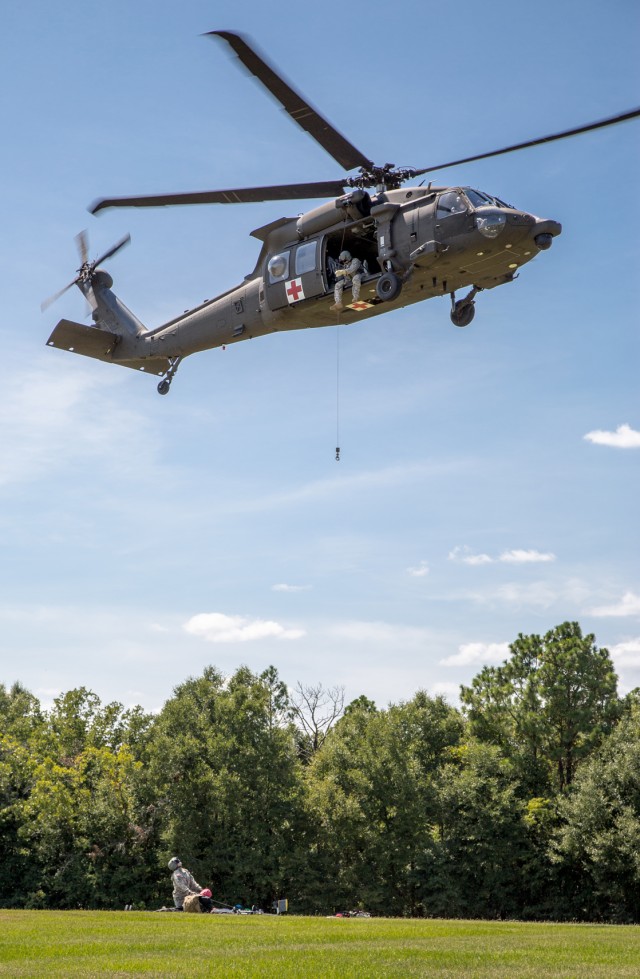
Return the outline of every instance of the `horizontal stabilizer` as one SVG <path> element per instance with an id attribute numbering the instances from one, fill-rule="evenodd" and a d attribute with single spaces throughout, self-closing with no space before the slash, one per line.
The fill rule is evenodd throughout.
<path id="1" fill-rule="evenodd" d="M 118 336 L 114 333 L 68 320 L 62 319 L 55 328 L 47 342 L 49 346 L 70 351 L 99 360 L 116 364 L 159 376 L 165 375 L 170 366 L 170 361 L 163 357 L 123 360 L 113 359 L 113 353 L 119 340 Z"/>

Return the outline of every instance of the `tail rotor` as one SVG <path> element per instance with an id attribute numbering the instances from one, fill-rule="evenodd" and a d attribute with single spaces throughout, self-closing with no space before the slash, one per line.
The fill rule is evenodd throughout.
<path id="1" fill-rule="evenodd" d="M 41 308 L 43 312 L 74 285 L 79 285 L 81 289 L 83 285 L 89 286 L 92 282 L 97 269 L 102 263 L 113 256 L 130 242 L 130 234 L 126 235 L 97 259 L 90 261 L 88 257 L 88 237 L 86 231 L 81 231 L 75 238 L 81 261 L 80 269 L 78 267 L 76 277 L 64 287 L 41 303 Z"/>

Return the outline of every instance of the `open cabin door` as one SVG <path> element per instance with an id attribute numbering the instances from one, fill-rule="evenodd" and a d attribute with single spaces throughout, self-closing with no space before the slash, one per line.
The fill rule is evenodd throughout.
<path id="1" fill-rule="evenodd" d="M 322 267 L 322 243 L 320 238 L 314 238 L 288 247 L 268 257 L 264 280 L 267 303 L 270 309 L 275 310 L 295 304 L 304 300 L 325 294 L 326 288 Z"/>

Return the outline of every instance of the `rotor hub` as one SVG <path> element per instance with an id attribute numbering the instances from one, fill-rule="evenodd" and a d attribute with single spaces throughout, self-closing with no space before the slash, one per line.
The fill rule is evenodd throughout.
<path id="1" fill-rule="evenodd" d="M 397 189 L 407 180 L 413 178 L 417 172 L 414 168 L 404 167 L 396 168 L 394 164 L 388 163 L 382 166 L 361 167 L 358 176 L 348 177 L 345 182 L 347 186 L 360 188 L 379 187 L 386 189 Z"/>

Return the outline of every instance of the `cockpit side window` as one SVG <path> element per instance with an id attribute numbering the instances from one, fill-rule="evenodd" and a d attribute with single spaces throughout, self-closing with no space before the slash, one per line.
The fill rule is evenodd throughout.
<path id="1" fill-rule="evenodd" d="M 473 207 L 479 207 L 491 205 L 495 206 L 495 201 L 487 195 L 470 188 L 465 188 L 466 195 L 471 203 Z"/>
<path id="2" fill-rule="evenodd" d="M 463 196 L 459 193 L 455 191 L 449 191 L 442 194 L 438 200 L 436 218 L 441 219 L 449 216 L 453 214 L 458 214 L 466 212 L 468 208 Z"/>
<path id="3" fill-rule="evenodd" d="M 493 196 L 480 191 L 465 187 L 464 191 L 466 195 L 473 207 L 493 206 L 501 208 L 512 209 L 512 206 Z"/>

